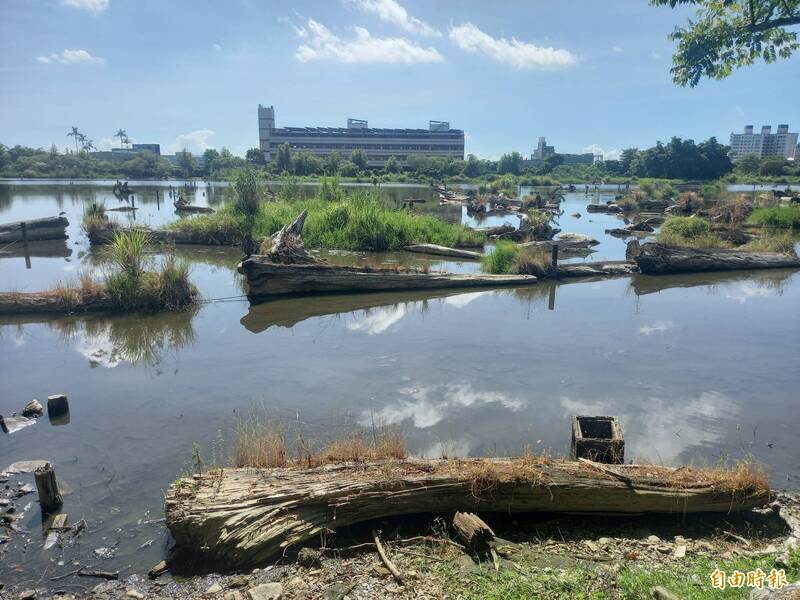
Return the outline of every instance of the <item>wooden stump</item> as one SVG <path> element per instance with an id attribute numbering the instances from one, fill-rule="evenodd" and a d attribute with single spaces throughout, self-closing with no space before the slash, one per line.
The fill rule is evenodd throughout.
<path id="1" fill-rule="evenodd" d="M 35 482 L 41 507 L 43 512 L 47 513 L 57 509 L 62 506 L 63 500 L 57 482 L 55 472 L 53 466 L 48 462 L 44 466 L 37 468 L 34 472 Z"/>
<path id="2" fill-rule="evenodd" d="M 51 425 L 64 425 L 70 423 L 69 405 L 67 396 L 63 394 L 48 396 L 47 408 L 48 406 L 48 415 Z"/>
<path id="3" fill-rule="evenodd" d="M 494 539 L 494 532 L 483 520 L 473 513 L 461 512 L 456 512 L 453 518 L 452 524 L 458 535 L 465 543 L 469 548 L 476 552 L 485 552 L 489 550 L 490 544 Z"/>

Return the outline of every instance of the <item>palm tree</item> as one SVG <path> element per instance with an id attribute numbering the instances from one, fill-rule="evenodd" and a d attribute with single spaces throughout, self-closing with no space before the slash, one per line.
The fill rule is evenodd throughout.
<path id="1" fill-rule="evenodd" d="M 76 153 L 78 152 L 78 142 L 80 141 L 82 142 L 86 139 L 84 134 L 81 133 L 76 126 L 72 126 L 71 131 L 66 135 L 69 137 L 74 137 Z"/>
<path id="2" fill-rule="evenodd" d="M 92 150 L 96 150 L 96 148 L 93 142 L 93 140 L 89 139 L 85 136 L 84 135 L 81 141 L 82 147 L 82 151 L 86 151 L 87 152 Z"/>
<path id="3" fill-rule="evenodd" d="M 114 137 L 118 137 L 120 138 L 121 148 L 129 142 L 129 139 L 125 130 L 123 129 L 118 129 L 118 130 L 114 136 Z"/>

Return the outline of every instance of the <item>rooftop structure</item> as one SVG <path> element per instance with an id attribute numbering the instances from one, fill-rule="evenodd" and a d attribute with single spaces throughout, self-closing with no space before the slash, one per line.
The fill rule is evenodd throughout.
<path id="1" fill-rule="evenodd" d="M 554 146 L 547 146 L 546 137 L 542 136 L 538 138 L 537 147 L 533 152 L 529 161 L 525 161 L 529 165 L 534 166 L 542 164 L 548 157 L 558 155 L 562 157 L 562 164 L 567 165 L 572 165 L 585 164 L 590 165 L 597 161 L 602 160 L 601 156 L 590 153 L 572 154 L 556 153 Z"/>
<path id="2" fill-rule="evenodd" d="M 402 165 L 408 164 L 408 158 L 415 155 L 426 156 L 451 157 L 464 160 L 464 131 L 450 128 L 449 121 L 430 121 L 427 129 L 404 129 L 370 128 L 367 120 L 348 118 L 346 128 L 326 127 L 275 127 L 274 107 L 258 106 L 259 134 L 259 147 L 264 153 L 268 163 L 275 160 L 279 146 L 286 142 L 294 150 L 306 151 L 325 161 L 335 151 L 345 161 L 354 150 L 362 150 L 367 154 L 368 166 L 381 168 L 392 155 Z"/>
<path id="3" fill-rule="evenodd" d="M 768 156 L 778 156 L 788 159 L 794 159 L 798 142 L 798 133 L 790 133 L 788 124 L 779 124 L 776 132 L 772 133 L 770 125 L 762 126 L 760 133 L 754 133 L 754 127 L 750 125 L 745 125 L 743 133 L 731 133 L 729 157 L 735 162 L 745 156 L 752 155 L 760 158 Z"/>

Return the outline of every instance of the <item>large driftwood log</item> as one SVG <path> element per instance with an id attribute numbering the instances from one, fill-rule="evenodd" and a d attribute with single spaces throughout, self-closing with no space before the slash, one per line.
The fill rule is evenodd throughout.
<path id="1" fill-rule="evenodd" d="M 116 306 L 110 297 L 105 293 L 97 293 L 90 296 L 82 295 L 80 291 L 76 291 L 73 297 L 61 295 L 54 292 L 0 292 L 0 315 L 31 314 L 41 314 L 62 315 L 78 313 L 100 312 L 113 311 Z"/>
<path id="2" fill-rule="evenodd" d="M 684 247 L 674 247 L 653 243 L 642 244 L 636 261 L 643 274 L 655 274 L 737 270 L 765 269 L 789 267 L 800 268 L 800 258 L 786 254 L 771 252 L 751 252 L 739 250 L 719 249 L 700 249 Z"/>
<path id="3" fill-rule="evenodd" d="M 410 245 L 403 248 L 406 251 L 410 252 L 453 257 L 465 259 L 479 260 L 483 257 L 482 253 L 432 244 L 425 243 Z"/>
<path id="4" fill-rule="evenodd" d="M 263 256 L 253 256 L 241 261 L 237 270 L 247 277 L 249 288 L 248 298 L 255 303 L 275 296 L 329 293 L 347 293 L 373 291 L 518 286 L 536 284 L 536 277 L 528 275 L 502 275 L 405 272 L 386 269 L 374 270 L 358 267 L 349 267 L 324 264 L 275 264 Z"/>
<path id="5" fill-rule="evenodd" d="M 67 238 L 66 229 L 69 223 L 66 217 L 49 217 L 37 219 L 0 224 L 0 244 L 14 242 L 23 242 L 23 222 L 25 225 L 25 233 L 28 241 L 35 241 L 61 239 Z"/>
<path id="6" fill-rule="evenodd" d="M 150 235 L 152 242 L 158 244 L 163 243 L 181 245 L 197 245 L 230 246 L 241 244 L 242 236 L 238 233 L 228 232 L 217 234 L 210 234 L 193 231 L 173 230 L 158 230 L 142 227 L 137 229 L 145 229 Z M 128 229 L 114 225 L 103 228 L 93 228 L 87 232 L 91 245 L 105 245 L 112 241 L 116 232 Z"/>
<path id="7" fill-rule="evenodd" d="M 235 469 L 212 471 L 172 483 L 165 500 L 167 524 L 179 547 L 213 560 L 241 567 L 260 563 L 288 547 L 307 541 L 323 532 L 378 518 L 428 512 L 471 511 L 518 513 L 553 512 L 619 514 L 722 512 L 741 511 L 767 503 L 770 491 L 755 478 L 752 482 L 724 473 L 684 468 L 678 471 L 658 466 L 618 466 L 630 479 L 630 484 L 579 463 L 539 459 L 414 460 L 408 461 L 336 464 L 313 468 Z"/>

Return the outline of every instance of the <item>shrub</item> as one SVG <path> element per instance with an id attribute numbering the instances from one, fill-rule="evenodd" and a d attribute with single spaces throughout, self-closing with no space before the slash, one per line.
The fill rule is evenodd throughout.
<path id="1" fill-rule="evenodd" d="M 234 206 L 226 206 L 216 212 L 209 214 L 203 214 L 183 219 L 167 224 L 164 228 L 168 230 L 179 231 L 189 233 L 202 240 L 214 240 L 218 243 L 238 243 L 242 238 L 244 232 L 248 230 L 247 219 L 236 213 Z"/>
<path id="2" fill-rule="evenodd" d="M 481 264 L 484 271 L 493 274 L 507 274 L 516 272 L 516 260 L 519 256 L 520 252 L 520 248 L 516 243 L 505 240 L 499 240 L 495 246 L 492 252 L 482 257 Z"/>
<path id="3" fill-rule="evenodd" d="M 747 223 L 761 224 L 783 228 L 800 228 L 800 205 L 793 204 L 786 206 L 781 206 L 769 208 L 761 208 L 754 210 Z"/>
<path id="4" fill-rule="evenodd" d="M 710 227 L 708 222 L 704 219 L 692 216 L 694 217 L 671 217 L 666 220 L 662 226 L 659 235 L 664 234 L 672 236 L 677 236 L 685 239 L 689 239 L 708 234 Z"/>
<path id="5" fill-rule="evenodd" d="M 777 252 L 787 254 L 796 255 L 795 245 L 795 241 L 791 235 L 774 235 L 763 237 L 753 240 L 742 246 L 743 249 L 754 251 L 758 251 Z"/>
<path id="6" fill-rule="evenodd" d="M 233 177 L 233 185 L 236 196 L 234 207 L 236 213 L 249 217 L 254 217 L 258 211 L 259 204 L 263 195 L 263 186 L 259 177 L 255 170 L 248 168 L 244 168 L 236 171 Z"/>
<path id="7" fill-rule="evenodd" d="M 108 255 L 112 263 L 122 272 L 128 275 L 132 279 L 137 279 L 141 274 L 148 261 L 147 248 L 151 242 L 151 235 L 147 230 L 139 229 L 126 229 L 116 233 L 107 248 Z"/>

